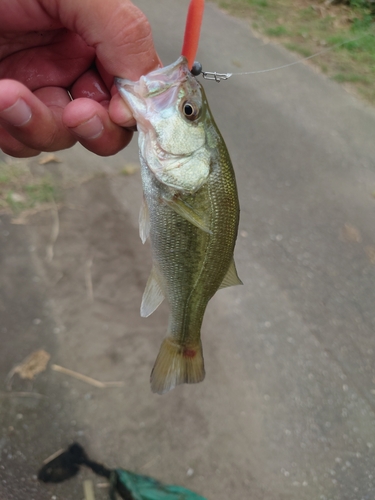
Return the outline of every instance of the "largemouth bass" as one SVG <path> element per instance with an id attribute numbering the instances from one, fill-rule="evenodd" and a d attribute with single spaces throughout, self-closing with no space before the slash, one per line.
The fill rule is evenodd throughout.
<path id="1" fill-rule="evenodd" d="M 153 267 L 142 299 L 141 316 L 148 317 L 166 297 L 170 307 L 170 315 L 167 335 L 162 344 L 151 374 L 151 387 L 153 392 L 162 394 L 183 383 L 197 383 L 204 379 L 205 373 L 200 334 L 203 317 L 208 302 L 219 288 L 240 284 L 233 258 L 233 254 L 239 222 L 239 205 L 234 172 L 226 146 L 211 114 L 203 88 L 189 70 L 185 57 L 180 57 L 175 63 L 147 74 L 136 82 L 116 78 L 118 90 L 131 108 L 137 122 L 144 200 L 140 215 L 140 235 L 143 243 L 150 235 L 153 259 Z"/>

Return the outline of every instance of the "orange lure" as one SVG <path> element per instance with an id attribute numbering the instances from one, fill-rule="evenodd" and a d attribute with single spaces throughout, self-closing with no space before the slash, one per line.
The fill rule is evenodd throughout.
<path id="1" fill-rule="evenodd" d="M 191 0 L 188 11 L 185 30 L 183 45 L 181 55 L 185 57 L 188 61 L 188 66 L 190 70 L 193 65 L 196 55 L 198 47 L 201 27 L 203 17 L 204 7 L 204 0 Z"/>

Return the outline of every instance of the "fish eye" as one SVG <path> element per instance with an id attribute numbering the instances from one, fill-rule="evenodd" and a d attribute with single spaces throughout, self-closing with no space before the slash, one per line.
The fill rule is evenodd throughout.
<path id="1" fill-rule="evenodd" d="M 192 121 L 199 117 L 199 108 L 194 104 L 187 101 L 185 101 L 182 105 L 182 111 L 185 117 L 190 121 Z"/>

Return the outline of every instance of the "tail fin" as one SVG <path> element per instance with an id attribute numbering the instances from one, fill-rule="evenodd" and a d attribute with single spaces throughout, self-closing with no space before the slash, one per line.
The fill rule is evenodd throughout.
<path id="1" fill-rule="evenodd" d="M 184 383 L 197 383 L 202 381 L 205 376 L 204 363 L 202 351 L 201 341 L 193 346 L 183 346 L 176 343 L 172 337 L 166 337 L 162 344 L 151 374 L 151 388 L 153 393 L 164 394 L 177 386 Z"/>

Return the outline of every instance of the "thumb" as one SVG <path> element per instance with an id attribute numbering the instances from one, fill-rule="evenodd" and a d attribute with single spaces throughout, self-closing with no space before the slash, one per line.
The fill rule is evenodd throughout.
<path id="1" fill-rule="evenodd" d="M 88 45 L 95 48 L 97 57 L 105 70 L 111 75 L 136 80 L 141 76 L 161 65 L 153 43 L 150 25 L 145 15 L 134 5 L 128 0 L 37 0 L 53 19 L 61 22 L 64 27 L 80 35 Z"/>

